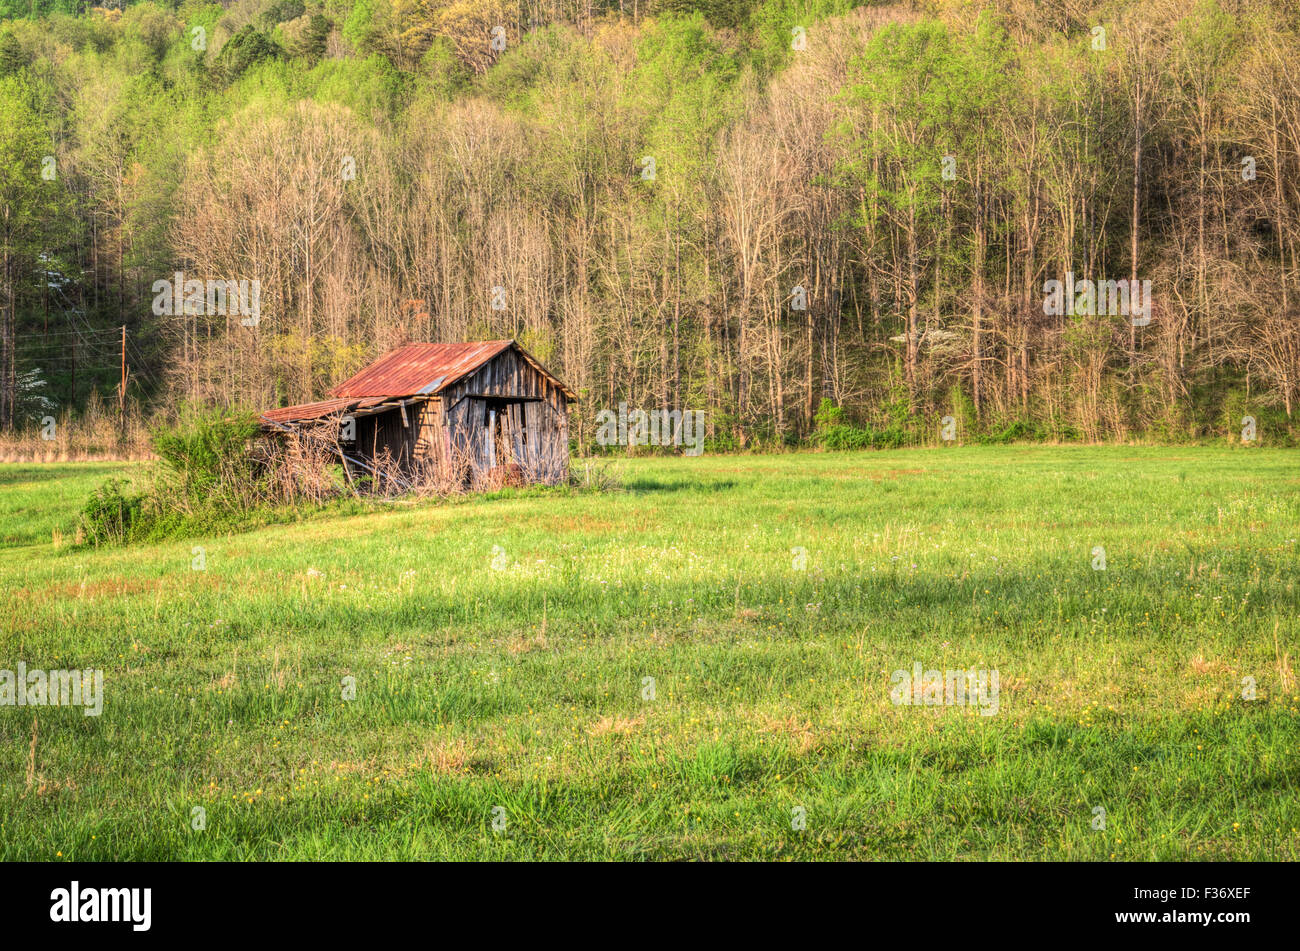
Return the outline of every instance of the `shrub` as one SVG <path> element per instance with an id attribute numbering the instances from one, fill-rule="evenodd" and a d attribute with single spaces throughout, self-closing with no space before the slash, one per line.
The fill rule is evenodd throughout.
<path id="1" fill-rule="evenodd" d="M 140 494 L 129 495 L 123 491 L 124 483 L 116 479 L 111 479 L 92 492 L 83 506 L 81 514 L 81 524 L 86 541 L 91 544 L 122 543 L 130 538 L 134 528 L 141 520 L 144 496 Z"/>
<path id="2" fill-rule="evenodd" d="M 112 544 L 236 527 L 269 500 L 265 467 L 255 461 L 248 444 L 259 428 L 251 414 L 230 415 L 208 412 L 183 411 L 181 419 L 171 428 L 155 430 L 151 444 L 160 462 L 145 474 L 143 490 L 130 494 L 118 480 L 111 480 L 94 491 L 81 510 L 81 526 L 86 542 L 93 545 Z"/>
<path id="3" fill-rule="evenodd" d="M 989 445 L 1004 445 L 1020 441 L 1040 441 L 1044 438 L 1044 434 L 1038 424 L 1021 420 L 1014 420 L 1000 426 L 996 426 L 976 438 L 979 443 Z"/>
<path id="4" fill-rule="evenodd" d="M 1221 434 L 1230 444 L 1250 446 L 1270 445 L 1275 446 L 1291 446 L 1296 444 L 1290 421 L 1281 407 L 1264 405 L 1257 399 L 1249 399 L 1244 392 L 1237 390 L 1230 393 L 1226 399 L 1220 417 L 1216 422 L 1215 435 Z M 1242 441 L 1244 419 L 1247 415 L 1255 420 L 1256 431 L 1254 440 L 1248 443 Z"/>
<path id="5" fill-rule="evenodd" d="M 870 426 L 859 427 L 847 422 L 845 413 L 842 407 L 835 406 L 829 398 L 823 398 L 814 417 L 815 427 L 813 440 L 825 449 L 840 451 L 848 450 L 898 448 L 905 444 L 907 432 L 899 422 L 892 422 L 883 429 L 876 429 Z"/>
<path id="6" fill-rule="evenodd" d="M 156 430 L 152 436 L 152 444 L 163 465 L 168 488 L 184 505 L 243 507 L 258 493 L 258 474 L 249 451 L 249 443 L 260 431 L 253 414 L 231 415 L 186 411 L 174 428 Z"/>

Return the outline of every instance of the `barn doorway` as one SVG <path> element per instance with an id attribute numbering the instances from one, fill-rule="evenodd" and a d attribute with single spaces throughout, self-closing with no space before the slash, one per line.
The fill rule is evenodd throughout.
<path id="1" fill-rule="evenodd" d="M 503 484 L 522 483 L 529 458 L 529 445 L 527 419 L 527 400 L 496 397 L 475 398 L 475 403 L 481 403 L 471 418 L 481 420 L 481 457 L 485 462 L 489 480 Z"/>

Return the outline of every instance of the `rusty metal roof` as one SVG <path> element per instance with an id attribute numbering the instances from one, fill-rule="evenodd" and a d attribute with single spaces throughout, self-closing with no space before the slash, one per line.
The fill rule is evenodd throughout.
<path id="1" fill-rule="evenodd" d="M 526 362 L 551 380 L 571 400 L 577 399 L 575 394 L 512 339 L 459 344 L 411 343 L 391 351 L 330 391 L 332 399 L 270 410 L 261 414 L 261 421 L 272 426 L 299 423 L 376 406 L 387 400 L 431 396 L 461 380 L 507 349 L 514 347 Z"/>
<path id="2" fill-rule="evenodd" d="M 367 399 L 341 398 L 280 408 L 267 411 L 261 414 L 261 419 L 266 422 L 284 424 L 296 423 L 319 419 L 337 413 L 345 413 L 353 410 L 376 405 L 383 402 L 383 397 Z"/>
<path id="3" fill-rule="evenodd" d="M 511 339 L 459 344 L 411 343 L 393 350 L 329 392 L 333 397 L 383 397 L 390 398 L 433 395 L 464 378 L 507 349 L 514 347 L 528 363 L 547 377 L 571 399 L 577 398 L 565 385 Z"/>
<path id="4" fill-rule="evenodd" d="M 415 395 L 430 395 L 471 373 L 512 345 L 511 339 L 473 343 L 452 344 L 413 343 L 393 350 L 329 392 L 334 397 L 405 397 Z"/>

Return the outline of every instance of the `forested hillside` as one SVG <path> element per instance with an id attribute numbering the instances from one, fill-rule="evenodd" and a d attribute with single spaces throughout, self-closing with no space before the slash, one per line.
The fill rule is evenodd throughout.
<path id="1" fill-rule="evenodd" d="M 852 5 L 844 0 L 619 1 L 243 0 L 232 4 L 147 2 L 94 8 L 67 0 L 0 0 L 0 422 L 30 432 L 48 414 L 74 425 L 89 403 L 115 405 L 125 354 L 128 412 L 146 417 L 187 403 L 260 408 L 314 399 L 375 355 L 404 341 L 517 338 L 581 394 L 574 435 L 589 446 L 598 410 L 618 405 L 706 410 L 714 449 L 800 443 L 833 423 L 866 439 L 935 440 L 944 414 L 971 436 L 1076 439 L 1234 437 L 1249 413 L 1266 440 L 1289 439 L 1300 399 L 1300 0 L 1013 0 Z M 1073 280 L 1151 282 L 1149 321 L 1085 306 L 1052 313 L 1045 282 Z M 259 319 L 158 305 L 157 282 L 257 281 Z"/>

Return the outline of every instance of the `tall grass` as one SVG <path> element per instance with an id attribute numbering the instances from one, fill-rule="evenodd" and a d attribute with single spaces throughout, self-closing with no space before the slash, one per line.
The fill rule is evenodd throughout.
<path id="1" fill-rule="evenodd" d="M 124 413 L 106 405 L 93 390 L 82 409 L 38 413 L 14 429 L 0 430 L 0 463 L 41 462 L 47 463 L 98 460 L 143 460 L 151 458 L 150 429 L 143 408 L 133 398 L 127 401 Z"/>
<path id="2" fill-rule="evenodd" d="M 1300 509 L 1292 450 L 982 447 L 936 450 L 628 461 L 619 493 L 505 491 L 497 495 L 119 548 L 59 552 L 35 540 L 0 550 L 5 656 L 32 666 L 104 668 L 106 699 L 99 719 L 68 709 L 0 710 L 0 859 L 682 858 L 1049 859 L 1300 859 L 1300 695 L 1293 665 L 1300 652 Z M 895 707 L 888 698 L 892 670 L 997 668 L 1002 690 L 996 717 L 964 707 Z M 0 485 L 0 510 L 72 507 L 57 482 L 81 477 L 64 466 L 57 480 Z M 793 808 L 806 809 L 807 829 L 791 828 Z M 191 829 L 193 808 L 206 809 L 206 829 Z M 1092 568 L 1095 547 L 1106 548 L 1106 570 Z"/>

